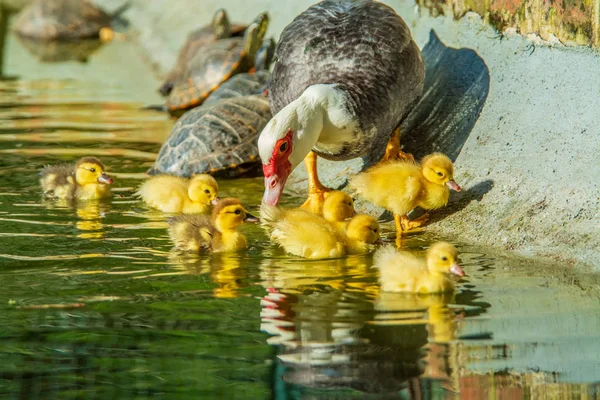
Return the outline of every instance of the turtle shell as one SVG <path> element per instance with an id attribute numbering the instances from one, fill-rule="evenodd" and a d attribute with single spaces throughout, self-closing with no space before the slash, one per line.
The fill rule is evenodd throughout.
<path id="1" fill-rule="evenodd" d="M 241 73 L 231 78 L 222 84 L 204 101 L 203 105 L 209 105 L 218 102 L 219 100 L 250 95 L 259 95 L 264 93 L 268 86 L 271 75 L 268 71 L 258 71 L 255 73 Z"/>
<path id="2" fill-rule="evenodd" d="M 110 26 L 114 16 L 106 13 L 86 0 L 34 0 L 20 12 L 15 22 L 15 31 L 19 35 L 40 40 L 71 40 L 87 38 L 98 38 L 101 28 Z"/>
<path id="3" fill-rule="evenodd" d="M 188 64 L 198 53 L 200 49 L 215 42 L 220 39 L 216 33 L 211 23 L 209 25 L 192 32 L 188 35 L 185 43 L 179 53 L 176 64 L 168 74 L 164 82 L 158 91 L 164 96 L 169 95 L 175 83 L 182 74 L 186 71 Z M 231 37 L 242 37 L 247 25 L 235 24 L 231 26 Z"/>
<path id="4" fill-rule="evenodd" d="M 199 105 L 224 82 L 237 73 L 246 72 L 253 67 L 252 63 L 246 55 L 244 38 L 233 37 L 219 40 L 211 45 L 207 46 L 190 61 L 181 76 L 174 82 L 174 86 L 166 102 L 166 107 L 170 112 L 190 109 Z"/>
<path id="5" fill-rule="evenodd" d="M 267 98 L 261 94 L 223 99 L 211 105 L 203 105 L 184 114 L 177 122 L 167 140 L 161 148 L 154 166 L 147 172 L 151 175 L 165 173 L 186 177 L 200 173 L 209 173 L 218 177 L 236 177 L 251 171 L 259 171 L 261 165 L 258 153 L 257 142 L 259 134 L 272 116 Z"/>
<path id="6" fill-rule="evenodd" d="M 25 37 L 18 36 L 19 42 L 32 54 L 38 58 L 40 62 L 47 63 L 53 63 L 71 61 L 78 61 L 84 63 L 88 61 L 89 56 L 102 46 L 102 41 L 93 39 L 87 39 L 75 41 L 59 41 L 45 42 Z"/>

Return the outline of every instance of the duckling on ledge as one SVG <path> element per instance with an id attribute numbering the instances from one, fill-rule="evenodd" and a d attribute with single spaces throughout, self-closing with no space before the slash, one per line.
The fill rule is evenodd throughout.
<path id="1" fill-rule="evenodd" d="M 214 205 L 218 200 L 218 185 L 216 180 L 211 176 L 207 174 L 201 174 L 195 175 L 188 179 L 171 175 L 164 174 L 151 177 L 142 184 L 136 194 L 149 206 L 168 213 L 176 213 L 180 212 L 188 214 L 192 214 L 197 213 L 201 214 L 210 212 L 211 204 Z"/>
<path id="2" fill-rule="evenodd" d="M 245 222 L 256 221 L 254 217 L 244 208 L 239 199 L 228 198 L 219 200 L 212 213 L 212 219 L 204 215 L 189 215 L 183 214 L 169 219 L 169 235 L 178 250 L 206 253 L 213 252 L 230 252 L 245 249 L 247 245 L 246 237 L 236 228 Z"/>
<path id="3" fill-rule="evenodd" d="M 449 243 L 439 242 L 434 244 L 428 249 L 425 260 L 419 259 L 409 252 L 399 251 L 392 246 L 387 246 L 379 249 L 374 255 L 374 266 L 379 269 L 379 279 L 381 290 L 390 292 L 429 293 L 436 293 L 451 292 L 455 290 L 454 283 L 449 274 L 453 274 L 461 277 L 465 274 L 457 261 L 458 254 L 455 247 Z"/>
<path id="4" fill-rule="evenodd" d="M 100 160 L 94 157 L 84 157 L 78 160 L 76 164 L 65 164 L 53 166 L 46 166 L 40 173 L 41 177 L 40 182 L 44 196 L 54 198 L 71 200 L 75 199 L 84 200 L 100 199 L 110 197 L 111 193 L 110 189 L 107 185 L 113 184 L 113 179 L 106 174 L 104 165 Z"/>
<path id="5" fill-rule="evenodd" d="M 318 215 L 303 209 L 286 209 L 270 206 L 263 202 L 261 206 L 261 222 L 271 238 L 288 253 L 305 258 L 316 259 L 338 258 L 350 254 L 365 252 L 379 239 L 379 225 L 374 218 L 366 216 L 357 216 L 348 223 L 348 229 L 344 231 L 340 230 L 335 224 Z"/>
<path id="6" fill-rule="evenodd" d="M 452 162 L 448 157 L 440 153 L 434 153 L 423 158 L 420 164 L 409 161 L 399 161 L 379 164 L 362 173 L 357 175 L 351 179 L 350 186 L 363 198 L 394 213 L 395 220 L 398 237 L 401 232 L 421 226 L 427 219 L 427 215 L 412 221 L 408 219 L 407 214 L 418 206 L 426 210 L 437 209 L 445 206 L 448 202 L 451 188 L 457 192 L 462 189 L 454 180 L 454 171 Z"/>

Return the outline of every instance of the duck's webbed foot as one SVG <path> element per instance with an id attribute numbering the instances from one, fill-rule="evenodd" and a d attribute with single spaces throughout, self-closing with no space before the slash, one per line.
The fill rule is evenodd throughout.
<path id="1" fill-rule="evenodd" d="M 394 131 L 387 145 L 385 154 L 381 161 L 382 162 L 401 160 L 404 161 L 414 161 L 414 157 L 411 153 L 407 153 L 402 151 L 400 145 L 400 126 L 394 130 Z"/>
<path id="2" fill-rule="evenodd" d="M 427 213 L 413 220 L 411 220 L 406 216 L 402 217 L 401 222 L 402 227 L 404 232 L 421 227 L 422 226 L 428 221 L 429 217 Z"/>
<path id="3" fill-rule="evenodd" d="M 311 151 L 304 160 L 308 175 L 308 199 L 302 204 L 301 208 L 302 208 L 317 214 L 321 214 L 322 211 L 325 194 L 332 190 L 322 185 L 318 178 L 317 169 L 317 155 Z"/>

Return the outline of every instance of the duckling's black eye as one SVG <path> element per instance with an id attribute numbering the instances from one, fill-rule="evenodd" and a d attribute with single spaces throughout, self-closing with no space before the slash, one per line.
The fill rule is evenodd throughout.
<path id="1" fill-rule="evenodd" d="M 95 168 L 90 168 L 89 171 L 93 173 L 97 171 L 96 170 Z"/>
<path id="2" fill-rule="evenodd" d="M 280 153 L 284 153 L 288 150 L 289 144 L 288 146 L 288 142 L 284 142 L 280 145 L 279 150 Z"/>
<path id="3" fill-rule="evenodd" d="M 447 261 L 448 260 L 446 256 L 442 256 L 441 259 L 443 261 Z"/>
<path id="4" fill-rule="evenodd" d="M 203 191 L 207 194 L 210 194 L 210 190 L 206 189 Z"/>
<path id="5" fill-rule="evenodd" d="M 443 172 L 437 172 L 437 175 L 441 177 L 443 177 L 444 176 Z"/>
<path id="6" fill-rule="evenodd" d="M 241 214 L 241 210 L 237 209 L 236 211 L 235 209 L 235 214 L 237 214 L 237 215 Z"/>

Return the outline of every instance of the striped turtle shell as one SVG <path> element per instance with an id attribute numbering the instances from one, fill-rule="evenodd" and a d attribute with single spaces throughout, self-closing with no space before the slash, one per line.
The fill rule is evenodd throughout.
<path id="1" fill-rule="evenodd" d="M 110 26 L 115 16 L 106 13 L 87 0 L 34 0 L 21 11 L 15 22 L 15 32 L 22 36 L 42 40 L 70 40 L 90 38 L 99 38 L 99 33 L 102 28 Z"/>
<path id="2" fill-rule="evenodd" d="M 184 72 L 188 64 L 198 53 L 202 48 L 224 38 L 235 37 L 241 37 L 248 25 L 231 24 L 225 9 L 218 9 L 214 15 L 210 24 L 203 27 L 188 34 L 186 41 L 179 53 L 176 64 L 168 74 L 166 79 L 159 89 L 159 92 L 164 96 L 169 95 L 172 89 L 174 84 Z"/>
<path id="3" fill-rule="evenodd" d="M 272 116 L 268 99 L 262 95 L 239 96 L 220 100 L 215 103 L 201 106 L 186 113 L 177 121 L 169 137 L 160 150 L 154 166 L 147 172 L 151 175 L 165 173 L 187 177 L 199 173 L 209 173 L 218 177 L 234 177 L 260 171 L 261 163 L 258 154 L 257 142 L 259 134 Z"/>
<path id="4" fill-rule="evenodd" d="M 248 71 L 254 67 L 255 55 L 261 45 L 268 23 L 268 15 L 263 12 L 246 30 L 243 38 L 233 37 L 219 40 L 210 45 L 203 47 L 203 51 L 199 53 L 190 61 L 181 75 L 175 82 L 172 90 L 166 102 L 167 109 L 173 114 L 177 114 L 184 110 L 190 109 L 199 105 L 224 82 L 236 74 Z"/>

